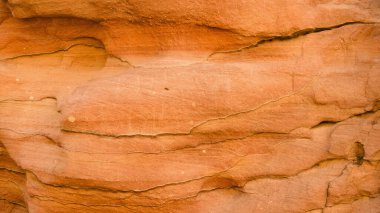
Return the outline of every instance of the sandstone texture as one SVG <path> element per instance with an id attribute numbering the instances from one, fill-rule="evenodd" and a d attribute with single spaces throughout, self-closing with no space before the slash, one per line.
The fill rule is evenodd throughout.
<path id="1" fill-rule="evenodd" d="M 134 212 L 267 213 L 380 213 L 380 0 L 374 0 L 153 0 L 0 0 L 0 212 L 13 213 L 29 212 L 34 213 Z"/>

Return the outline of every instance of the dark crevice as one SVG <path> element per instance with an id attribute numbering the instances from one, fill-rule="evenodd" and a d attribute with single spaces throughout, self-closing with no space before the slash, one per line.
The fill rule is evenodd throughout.
<path id="1" fill-rule="evenodd" d="M 104 49 L 104 47 L 87 44 L 75 44 L 63 49 L 60 49 L 49 52 L 37 53 L 21 55 L 11 57 L 0 59 L 0 61 L 7 61 L 21 58 L 28 57 L 40 56 L 53 54 L 56 53 L 69 51 L 71 49 L 78 46 L 83 46 L 90 47 L 98 49 Z"/>
<path id="2" fill-rule="evenodd" d="M 328 126 L 335 125 L 337 124 L 345 121 L 355 117 L 359 117 L 373 114 L 377 112 L 379 110 L 377 109 L 375 110 L 365 111 L 365 112 L 354 114 L 342 120 L 335 120 L 337 121 L 330 120 L 326 120 L 322 121 L 319 123 L 309 128 L 312 128 L 310 129 L 317 128 L 324 126 Z"/>
<path id="3" fill-rule="evenodd" d="M 3 170 L 9 172 L 14 173 L 18 175 L 25 175 L 25 172 L 21 171 L 18 171 L 7 168 L 4 168 L 0 167 L 0 170 Z"/>
<path id="4" fill-rule="evenodd" d="M 46 96 L 48 97 L 44 97 L 39 99 L 8 99 L 0 100 L 0 103 L 11 102 L 38 102 L 43 101 L 47 99 L 51 99 L 52 100 L 57 101 L 57 98 L 52 96 Z"/>
<path id="5" fill-rule="evenodd" d="M 245 50 L 254 48 L 264 44 L 267 43 L 275 41 L 281 41 L 294 39 L 303 36 L 310 34 L 315 33 L 332 30 L 335 29 L 343 27 L 348 25 L 363 24 L 373 24 L 377 23 L 375 22 L 374 22 L 352 21 L 354 22 L 346 22 L 342 24 L 332 26 L 328 27 L 310 28 L 304 29 L 291 33 L 290 35 L 276 36 L 271 37 L 262 39 L 257 42 L 241 48 L 233 50 L 221 51 L 215 52 L 209 55 L 208 58 L 209 59 L 213 56 L 217 54 L 221 54 L 234 53 L 241 52 Z"/>
<path id="6" fill-rule="evenodd" d="M 361 166 L 364 161 L 365 151 L 364 146 L 363 144 L 359 142 L 355 142 L 353 145 L 352 149 L 352 153 L 354 158 L 353 160 L 354 164 Z"/>
<path id="7" fill-rule="evenodd" d="M 125 63 L 133 68 L 138 68 L 141 66 L 136 66 L 134 65 L 130 62 L 129 61 L 122 58 L 113 54 L 108 54 L 108 55 L 110 58 L 114 58 L 122 63 Z"/>
<path id="8" fill-rule="evenodd" d="M 0 200 L 2 200 L 14 205 L 20 206 L 21 207 L 25 208 L 27 207 L 23 204 L 13 201 L 8 200 L 6 199 L 0 198 Z"/>

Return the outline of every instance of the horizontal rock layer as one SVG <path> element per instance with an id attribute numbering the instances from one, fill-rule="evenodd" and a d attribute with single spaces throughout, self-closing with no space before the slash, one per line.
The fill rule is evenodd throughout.
<path id="1" fill-rule="evenodd" d="M 380 201 L 380 7 L 378 0 L 344 1 L 291 1 L 287 0 L 265 1 L 152 1 L 90 0 L 72 1 L 40 0 L 7 0 L 0 3 L 0 212 L 324 212 L 378 212 Z"/>

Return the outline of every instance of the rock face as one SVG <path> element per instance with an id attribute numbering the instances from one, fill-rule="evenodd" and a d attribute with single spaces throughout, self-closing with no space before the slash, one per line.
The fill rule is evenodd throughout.
<path id="1" fill-rule="evenodd" d="M 343 212 L 380 213 L 380 83 L 380 1 L 376 0 L 194 0 L 190 1 L 168 0 L 163 1 L 145 0 L 2 0 L 0 4 L 0 212 L 221 212 L 314 212 L 339 213 Z"/>

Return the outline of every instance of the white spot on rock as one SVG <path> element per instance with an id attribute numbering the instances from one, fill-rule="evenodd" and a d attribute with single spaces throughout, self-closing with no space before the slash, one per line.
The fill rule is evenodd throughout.
<path id="1" fill-rule="evenodd" d="M 21 80 L 18 78 L 16 78 L 16 82 L 19 82 Z"/>
<path id="2" fill-rule="evenodd" d="M 366 106 L 365 109 L 367 111 L 371 111 L 373 108 L 373 106 Z"/>
<path id="3" fill-rule="evenodd" d="M 29 100 L 34 100 L 34 96 L 29 96 Z"/>
<path id="4" fill-rule="evenodd" d="M 75 122 L 76 118 L 73 116 L 69 116 L 68 119 L 68 121 L 72 123 Z"/>

